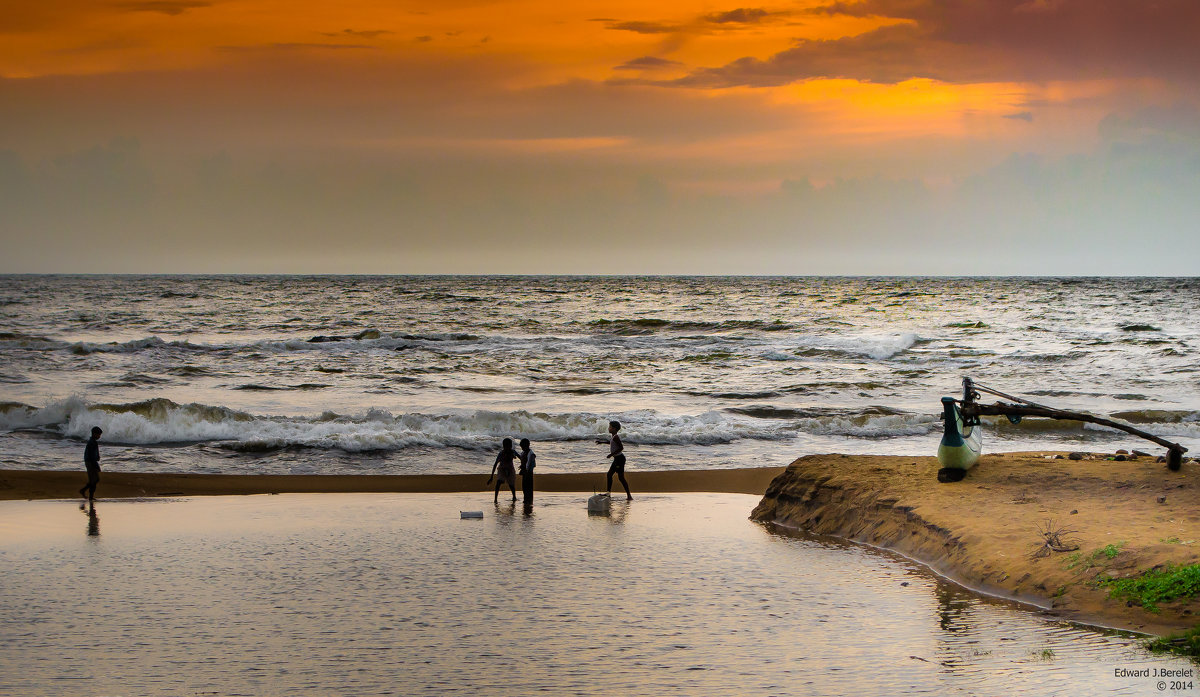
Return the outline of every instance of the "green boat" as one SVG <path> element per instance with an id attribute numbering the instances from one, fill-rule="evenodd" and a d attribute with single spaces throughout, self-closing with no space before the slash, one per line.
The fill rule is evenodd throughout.
<path id="1" fill-rule="evenodd" d="M 982 448 L 982 428 L 980 420 L 977 415 L 971 414 L 964 416 L 959 407 L 959 400 L 949 397 L 942 397 L 944 428 L 937 455 L 941 468 L 938 472 L 938 481 L 943 482 L 952 482 L 961 481 L 965 476 L 967 471 L 978 462 Z M 966 406 L 973 405 L 978 397 L 973 382 L 970 378 L 963 378 L 963 397 L 960 403 Z"/>
<path id="2" fill-rule="evenodd" d="M 939 481 L 959 481 L 964 477 L 967 471 L 976 464 L 980 456 L 982 447 L 982 427 L 978 420 L 968 421 L 964 419 L 954 399 L 946 396 L 942 400 L 945 422 L 943 435 L 936 454 L 942 467 L 938 474 Z"/>

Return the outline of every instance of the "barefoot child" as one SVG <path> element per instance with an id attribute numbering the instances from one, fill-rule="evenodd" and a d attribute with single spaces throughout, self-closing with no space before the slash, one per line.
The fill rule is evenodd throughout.
<path id="1" fill-rule="evenodd" d="M 516 475 L 512 459 L 519 457 L 513 449 L 512 438 L 505 438 L 502 443 L 502 450 L 497 456 L 487 483 L 490 484 L 494 477 L 496 480 L 494 502 L 498 504 L 498 495 L 502 483 L 507 483 L 512 495 L 512 501 L 516 501 L 515 488 Z"/>
<path id="2" fill-rule="evenodd" d="M 102 434 L 102 429 L 94 426 L 91 430 L 91 437 L 85 447 L 84 460 L 88 478 L 87 484 L 79 490 L 81 496 L 93 501 L 95 497 L 95 492 L 99 479 L 100 471 L 98 442 Z"/>
<path id="3" fill-rule="evenodd" d="M 522 438 L 519 444 L 522 452 L 519 456 L 521 460 L 520 474 L 522 478 L 523 498 L 526 505 L 532 504 L 533 500 L 533 471 L 536 466 L 536 456 L 530 448 L 530 441 L 526 438 Z"/>
<path id="4" fill-rule="evenodd" d="M 607 473 L 607 491 L 611 495 L 612 479 L 615 473 L 626 492 L 628 501 L 633 499 L 624 474 L 626 458 L 623 453 L 623 444 L 618 434 L 622 424 L 614 420 L 610 422 L 608 431 L 611 437 L 608 441 L 598 440 L 597 443 L 609 443 L 611 452 L 605 457 L 614 459 Z"/>

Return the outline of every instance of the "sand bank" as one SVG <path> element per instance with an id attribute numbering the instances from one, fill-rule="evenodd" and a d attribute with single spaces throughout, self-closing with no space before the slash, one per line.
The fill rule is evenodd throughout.
<path id="1" fill-rule="evenodd" d="M 427 493 L 491 491 L 486 474 L 458 475 L 237 475 L 103 472 L 97 492 L 98 498 L 117 498 L 159 496 L 237 495 L 281 493 Z M 694 492 L 762 494 L 773 479 L 785 470 L 782 466 L 764 468 L 630 472 L 627 476 L 635 496 L 639 493 Z M 87 480 L 83 471 L 48 471 L 0 470 L 0 500 L 63 498 L 78 497 L 78 490 Z M 536 490 L 550 492 L 591 492 L 605 490 L 605 473 L 549 473 L 536 475 Z M 619 483 L 614 480 L 617 491 L 621 491 Z M 501 495 L 509 495 L 505 488 Z"/>
<path id="2" fill-rule="evenodd" d="M 1200 601 L 1161 603 L 1158 615 L 1112 598 L 1094 583 L 1097 579 L 1136 576 L 1147 570 L 1200 562 L 1200 465 L 1187 463 L 1181 472 L 1172 472 L 1149 457 L 1127 462 L 1055 459 L 1055 452 L 985 455 L 962 483 L 938 484 L 934 457 L 820 455 L 800 458 L 772 483 L 752 516 L 756 519 L 842 537 L 897 551 L 922 562 L 947 577 L 976 589 L 1040 605 L 1068 619 L 1158 634 L 1194 626 Z M 1038 530 L 1049 522 L 1070 532 L 1079 550 L 1033 557 L 1044 541 Z"/>

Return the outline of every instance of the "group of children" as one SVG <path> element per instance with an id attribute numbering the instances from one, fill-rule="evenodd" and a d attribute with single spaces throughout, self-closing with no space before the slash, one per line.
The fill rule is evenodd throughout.
<path id="1" fill-rule="evenodd" d="M 515 487 L 516 477 L 520 474 L 525 504 L 531 504 L 533 499 L 533 471 L 536 464 L 536 459 L 527 438 L 522 438 L 519 443 L 521 453 L 514 452 L 511 438 L 505 438 L 502 443 L 502 448 L 495 460 L 487 485 L 495 481 L 494 502 L 498 503 L 498 498 L 501 485 L 507 483 L 512 495 L 512 501 L 516 501 Z M 609 422 L 610 439 L 595 442 L 610 445 L 610 453 L 605 457 L 613 460 L 607 474 L 607 492 L 611 494 L 613 474 L 616 474 L 620 483 L 624 487 L 628 500 L 633 500 L 624 473 L 626 459 L 623 453 L 623 445 L 618 433 L 622 425 L 616 420 Z M 520 463 L 519 471 L 514 468 L 513 459 L 519 459 Z"/>
<path id="2" fill-rule="evenodd" d="M 508 483 L 514 503 L 516 499 L 515 489 L 516 477 L 520 474 L 525 503 L 533 503 L 533 471 L 536 465 L 536 456 L 530 448 L 530 441 L 525 437 L 519 442 L 521 453 L 514 452 L 511 438 L 504 438 L 501 450 L 497 456 L 487 483 L 496 481 L 494 499 L 497 503 L 501 484 Z M 624 473 L 626 459 L 623 453 L 623 445 L 618 433 L 622 425 L 616 420 L 609 422 L 610 439 L 595 442 L 610 445 L 610 452 L 606 457 L 613 460 L 607 474 L 607 493 L 611 493 L 613 475 L 616 474 L 627 495 L 627 499 L 633 500 Z M 91 437 L 85 448 L 84 460 L 88 475 L 88 482 L 80 491 L 80 495 L 93 501 L 100 474 L 98 442 L 103 432 L 98 426 L 91 429 Z M 520 459 L 519 471 L 514 469 L 513 459 Z"/>

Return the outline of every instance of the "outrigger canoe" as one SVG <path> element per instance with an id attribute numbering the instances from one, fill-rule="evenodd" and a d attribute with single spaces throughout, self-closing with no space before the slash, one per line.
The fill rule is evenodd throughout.
<path id="1" fill-rule="evenodd" d="M 942 402 L 944 413 L 944 432 L 936 454 L 942 467 L 938 473 L 938 480 L 944 482 L 959 481 L 963 479 L 967 471 L 976 464 L 980 456 L 982 447 L 982 428 L 978 419 L 965 420 L 954 399 L 949 397 L 943 397 Z"/>
<path id="2" fill-rule="evenodd" d="M 1135 435 L 1159 444 L 1167 449 L 1165 460 L 1169 471 L 1180 471 L 1182 464 L 1182 456 L 1188 450 L 1181 445 L 1123 423 L 1081 412 L 1075 412 L 1045 406 L 980 385 L 968 377 L 963 379 L 963 397 L 961 401 L 950 397 L 942 397 L 944 430 L 937 454 L 941 467 L 938 472 L 939 482 L 954 482 L 962 480 L 969 469 L 977 463 L 981 454 L 982 436 L 981 415 L 1005 416 L 1014 424 L 1019 423 L 1023 417 L 1029 416 L 1094 423 Z M 997 402 L 993 405 L 979 404 L 980 391 L 1010 400 L 1014 403 Z"/>

